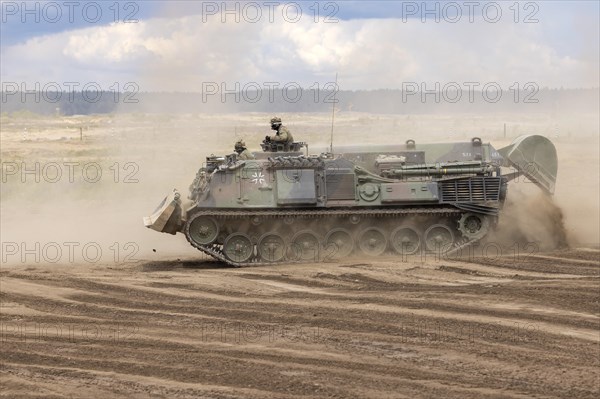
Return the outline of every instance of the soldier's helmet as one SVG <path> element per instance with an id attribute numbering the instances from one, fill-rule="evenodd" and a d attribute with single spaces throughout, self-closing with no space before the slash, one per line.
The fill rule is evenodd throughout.
<path id="1" fill-rule="evenodd" d="M 235 143 L 235 147 L 233 147 L 237 150 L 238 149 L 245 149 L 246 147 L 246 145 L 244 141 L 243 140 L 239 140 Z"/>
<path id="2" fill-rule="evenodd" d="M 282 123 L 282 122 L 281 118 L 277 117 L 273 117 L 270 121 L 272 126 L 273 125 L 281 125 Z"/>

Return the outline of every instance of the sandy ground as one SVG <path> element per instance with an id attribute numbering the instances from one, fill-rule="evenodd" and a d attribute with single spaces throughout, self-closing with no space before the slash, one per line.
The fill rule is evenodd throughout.
<path id="1" fill-rule="evenodd" d="M 546 115 L 460 116 L 396 116 L 353 114 L 336 116 L 336 140 L 357 143 L 403 142 L 410 137 L 422 142 L 467 140 L 476 135 L 501 147 L 523 132 L 548 135 L 559 151 L 559 175 L 554 203 L 561 209 L 571 249 L 548 249 L 541 203 L 533 195 L 516 201 L 517 211 L 504 212 L 504 222 L 535 246 L 511 246 L 512 230 L 504 231 L 501 257 L 494 252 L 468 259 L 407 258 L 356 259 L 335 263 L 233 269 L 207 259 L 188 245 L 183 237 L 160 234 L 143 228 L 141 221 L 175 186 L 184 193 L 207 154 L 229 152 L 235 139 L 242 136 L 254 151 L 267 132 L 269 115 L 259 114 L 199 116 L 121 115 L 82 117 L 14 117 L 2 114 L 2 191 L 1 211 L 2 263 L 0 270 L 0 396 L 11 398 L 170 397 L 174 398 L 401 397 L 597 397 L 600 391 L 600 332 L 599 167 L 597 115 L 580 115 L 560 120 Z M 310 141 L 312 148 L 328 145 L 329 114 L 282 114 L 297 139 Z M 103 171 L 102 178 L 91 183 L 82 178 L 82 169 L 94 162 Z M 68 180 L 66 162 L 75 163 L 73 181 Z M 508 196 L 514 200 L 523 187 L 512 185 Z M 100 258 L 82 250 L 87 246 L 102 251 Z M 34 170 L 38 161 L 41 173 L 23 174 L 22 167 Z M 56 163 L 64 174 L 55 182 Z M 508 123 L 507 138 L 503 134 L 502 123 Z"/>
<path id="2" fill-rule="evenodd" d="M 90 397 L 251 398 L 346 397 L 394 398 L 412 397 L 597 397 L 599 390 L 599 250 L 567 250 L 542 254 L 480 258 L 461 261 L 414 258 L 400 262 L 394 258 L 363 262 L 357 260 L 325 265 L 320 264 L 232 269 L 212 261 L 144 261 L 128 266 L 23 266 L 2 270 L 2 371 L 3 397 L 76 398 Z"/>

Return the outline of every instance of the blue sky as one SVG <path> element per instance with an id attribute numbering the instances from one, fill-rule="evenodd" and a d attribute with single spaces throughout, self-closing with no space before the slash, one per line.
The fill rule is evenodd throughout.
<path id="1" fill-rule="evenodd" d="M 119 12 L 115 15 L 114 1 L 76 1 L 72 8 L 75 19 L 70 22 L 67 14 L 69 7 L 63 5 L 64 1 L 27 1 L 25 8 L 32 10 L 39 6 L 39 22 L 35 22 L 35 14 L 26 14 L 22 1 L 2 1 L 1 45 L 5 46 L 24 41 L 35 36 L 98 25 L 106 25 L 118 19 L 123 19 L 129 14 L 140 20 L 162 16 L 165 2 L 148 0 L 144 1 L 119 1 Z M 437 1 L 335 1 L 279 1 L 278 4 L 293 3 L 301 5 L 304 15 L 314 15 L 316 9 L 315 3 L 319 4 L 319 15 L 332 15 L 343 20 L 367 18 L 377 19 L 402 18 L 420 19 L 424 10 L 421 5 L 426 2 L 428 9 L 433 10 L 437 2 L 441 14 L 445 3 Z M 600 1 L 547 1 L 521 2 L 521 19 L 531 14 L 533 18 L 542 18 L 548 20 L 546 33 L 563 52 L 577 46 L 576 37 L 569 27 L 574 21 L 569 21 L 569 16 L 597 19 L 600 12 Z M 202 1 L 187 1 L 168 1 L 178 5 L 170 10 L 169 17 L 182 16 L 203 13 Z M 96 22 L 91 23 L 82 18 L 82 10 L 86 3 L 96 3 L 101 5 L 102 17 Z M 45 3 L 55 3 L 60 5 L 62 16 L 57 22 L 52 22 L 55 16 L 54 7 L 48 7 L 44 10 Z M 509 10 L 515 1 L 499 1 L 508 17 L 514 17 L 514 8 Z M 488 1 L 481 1 L 479 6 L 473 7 L 473 14 L 478 16 L 486 3 L 495 3 Z M 454 2 L 461 5 L 461 12 L 466 16 L 469 11 L 462 1 Z M 448 7 L 446 11 L 450 19 L 454 17 L 454 7 Z M 526 3 L 537 3 L 539 10 L 529 6 L 524 9 Z M 204 2 L 221 5 L 222 1 Z M 411 7 L 415 4 L 419 7 L 416 11 Z M 265 2 L 256 1 L 260 6 Z M 89 8 L 91 15 L 94 8 Z M 135 3 L 135 8 L 129 3 Z"/>
<path id="2" fill-rule="evenodd" d="M 25 7 L 33 12 L 25 13 L 22 1 L 2 1 L 2 20 L 0 35 L 0 50 L 2 54 L 2 79 L 27 79 L 48 74 L 59 77 L 61 70 L 75 72 L 78 77 L 115 73 L 115 79 L 126 79 L 127 74 L 134 76 L 141 65 L 149 60 L 158 61 L 177 53 L 156 45 L 157 41 L 167 41 L 181 34 L 196 36 L 204 55 L 208 52 L 216 57 L 229 57 L 210 47 L 210 42 L 220 43 L 221 47 L 238 51 L 251 76 L 261 77 L 260 70 L 274 68 L 273 54 L 280 54 L 284 50 L 288 59 L 293 57 L 297 61 L 286 69 L 307 81 L 353 65 L 347 57 L 366 53 L 385 57 L 390 54 L 406 78 L 427 80 L 444 76 L 443 70 L 434 70 L 427 60 L 435 61 L 444 50 L 445 41 L 471 60 L 475 79 L 487 75 L 491 80 L 507 74 L 506 67 L 513 72 L 523 71 L 523 79 L 530 79 L 537 62 L 542 70 L 540 74 L 549 86 L 577 86 L 589 82 L 597 84 L 597 78 L 591 73 L 598 64 L 598 18 L 600 7 L 598 1 L 549 1 L 527 2 L 478 2 L 472 13 L 478 24 L 468 22 L 468 9 L 462 1 L 454 2 L 461 14 L 461 19 L 454 23 L 457 8 L 446 2 L 354 1 L 322 2 L 288 2 L 302 5 L 302 23 L 291 24 L 281 20 L 268 24 L 264 2 L 258 1 L 249 3 L 262 5 L 264 14 L 259 23 L 230 25 L 231 15 L 227 16 L 229 23 L 216 28 L 201 26 L 205 22 L 202 11 L 212 10 L 215 15 L 206 16 L 213 22 L 223 13 L 222 2 L 176 1 L 121 1 L 76 2 L 71 10 L 63 1 L 26 2 Z M 37 58 L 28 52 L 39 52 L 45 48 L 52 48 L 56 57 L 55 68 L 50 59 L 36 69 L 29 65 L 23 71 L 16 54 L 35 63 Z M 361 73 L 365 76 L 363 83 L 354 78 L 353 87 L 371 86 L 368 76 L 383 73 L 393 74 L 394 68 L 365 67 L 353 72 L 354 76 Z M 497 24 L 485 23 L 482 18 L 484 8 L 493 11 L 498 4 L 503 14 Z M 309 25 L 317 7 L 321 18 L 331 13 L 338 23 Z M 123 46 L 123 40 L 129 43 L 127 48 L 118 51 L 105 44 L 98 46 L 98 37 L 108 40 L 119 40 L 115 47 Z M 425 23 L 421 22 L 424 13 L 423 4 L 430 11 L 438 7 L 441 22 L 437 24 L 432 14 L 427 14 Z M 560 79 L 561 74 L 583 73 L 586 77 L 578 81 L 572 77 Z M 244 41 L 255 50 L 245 53 L 235 43 Z M 122 21 L 128 15 L 141 22 L 125 27 Z M 495 71 L 490 56 L 506 63 L 498 65 L 499 71 Z M 227 7 L 244 7 L 247 2 L 229 2 Z M 87 49 L 73 49 L 86 40 Z M 523 20 L 528 16 L 538 22 L 526 24 Z M 178 24 L 187 24 L 184 31 L 178 31 Z M 390 75 L 387 81 L 397 84 L 397 80 Z M 276 79 L 292 78 L 276 73 Z M 327 57 L 326 51 L 334 53 L 334 60 Z M 531 56 L 530 66 L 522 60 Z M 279 2 L 278 14 L 286 2 Z M 95 20 L 97 7 L 102 16 Z M 73 11 L 73 20 L 69 21 L 69 10 Z M 85 57 L 96 61 L 86 64 Z M 521 47 L 519 51 L 511 52 L 514 47 Z M 284 34 L 277 36 L 277 28 Z M 177 73 L 187 70 L 182 66 Z M 409 69 L 404 62 L 412 63 Z M 209 34 L 218 40 L 210 40 Z"/>

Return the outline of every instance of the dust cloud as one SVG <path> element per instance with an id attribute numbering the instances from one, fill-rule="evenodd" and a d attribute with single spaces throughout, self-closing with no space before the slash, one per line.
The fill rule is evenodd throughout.
<path id="1" fill-rule="evenodd" d="M 509 246 L 518 243 L 522 248 L 531 243 L 536 245 L 540 251 L 546 251 L 566 248 L 570 245 L 578 245 L 575 237 L 570 237 L 566 227 L 562 209 L 547 195 L 543 193 L 529 193 L 521 188 L 512 187 L 499 219 L 499 225 L 489 239 L 498 243 Z"/>
<path id="2" fill-rule="evenodd" d="M 208 155 L 231 153 L 236 138 L 244 138 L 251 151 L 258 151 L 260 142 L 269 131 L 268 121 L 272 115 L 263 113 L 170 115 L 140 112 L 89 116 L 2 116 L 2 183 L 1 204 L 2 264 L 47 263 L 75 265 L 82 261 L 120 265 L 138 261 L 187 258 L 196 259 L 203 256 L 189 245 L 183 236 L 157 233 L 144 227 L 141 218 L 150 214 L 165 196 L 176 187 L 185 198 L 196 173 Z M 559 149 L 559 173 L 555 198 L 549 201 L 533 184 L 510 184 L 508 198 L 497 234 L 498 240 L 510 241 L 521 240 L 539 242 L 541 249 L 548 250 L 569 245 L 598 246 L 598 176 L 597 131 L 584 130 L 586 140 L 574 140 L 570 137 L 550 137 Z M 500 148 L 513 138 L 503 139 L 498 117 L 414 116 L 376 115 L 341 111 L 336 117 L 334 148 L 337 143 L 381 144 L 414 138 L 419 142 L 443 142 L 467 140 L 476 135 Z M 309 152 L 313 153 L 328 146 L 331 114 L 326 113 L 279 113 L 297 140 L 310 142 Z M 544 117 L 514 117 L 517 133 L 548 133 Z M 37 162 L 40 168 L 39 181 L 20 169 L 34 170 Z M 73 163 L 73 181 L 69 180 L 68 163 Z M 9 174 L 6 167 L 10 164 L 17 167 L 15 174 Z M 57 164 L 63 175 L 55 182 Z M 101 171 L 101 178 L 95 182 L 96 170 Z M 582 165 L 586 165 L 586 173 L 580 173 Z"/>

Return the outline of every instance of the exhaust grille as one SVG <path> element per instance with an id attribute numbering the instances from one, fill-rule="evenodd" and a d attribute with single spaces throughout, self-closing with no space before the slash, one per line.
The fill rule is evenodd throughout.
<path id="1" fill-rule="evenodd" d="M 473 177 L 469 178 L 443 181 L 439 182 L 440 202 L 454 203 L 469 202 L 476 202 L 499 201 L 500 197 L 501 177 Z"/>

